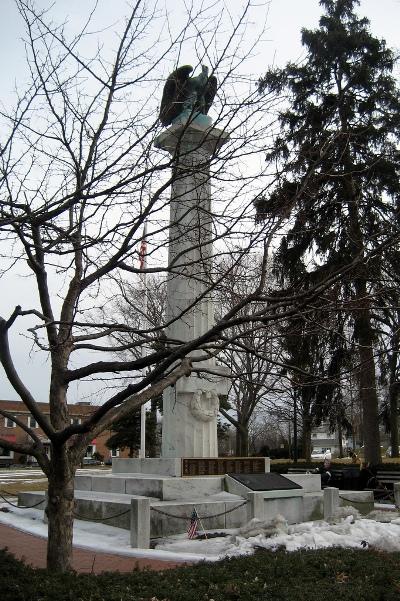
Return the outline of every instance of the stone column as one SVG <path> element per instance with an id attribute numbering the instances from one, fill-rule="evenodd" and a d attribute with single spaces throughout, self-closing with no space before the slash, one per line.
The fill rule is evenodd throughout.
<path id="1" fill-rule="evenodd" d="M 209 164 L 210 158 L 228 140 L 228 134 L 216 128 L 202 126 L 194 122 L 175 124 L 157 137 L 155 147 L 168 151 L 174 158 L 173 168 L 176 175 L 171 191 L 167 295 L 168 340 L 180 343 L 192 340 L 207 332 L 214 323 L 213 304 L 208 290 L 212 280 L 211 270 L 213 225 L 212 218 L 210 172 Z M 194 376 L 180 380 L 175 387 L 165 391 L 163 397 L 163 418 L 162 457 L 218 457 L 217 436 L 217 419 L 219 404 L 218 395 L 227 393 L 227 385 L 223 377 L 207 376 L 201 378 Z M 201 365 L 216 370 L 215 361 L 205 358 Z"/>
<path id="2" fill-rule="evenodd" d="M 334 487 L 326 487 L 324 490 L 324 495 L 323 499 L 324 503 L 324 520 L 328 520 L 332 519 L 335 513 L 339 506 L 340 502 L 339 493 L 339 489 Z"/>
<path id="3" fill-rule="evenodd" d="M 394 496 L 395 506 L 398 508 L 400 508 L 400 482 L 395 482 L 393 486 L 394 490 Z"/>
<path id="4" fill-rule="evenodd" d="M 150 547 L 150 502 L 149 498 L 142 497 L 142 498 L 131 498 L 130 531 L 130 539 L 131 547 L 145 549 Z"/>

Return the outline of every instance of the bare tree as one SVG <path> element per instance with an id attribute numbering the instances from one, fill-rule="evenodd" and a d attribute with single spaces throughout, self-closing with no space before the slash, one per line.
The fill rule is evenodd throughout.
<path id="1" fill-rule="evenodd" d="M 163 17 L 155 4 L 136 1 L 117 36 L 114 49 L 102 43 L 92 14 L 78 35 L 70 35 L 67 25 L 56 26 L 46 12 L 35 8 L 31 0 L 16 0 L 24 24 L 30 84 L 18 97 L 15 110 L 1 109 L 0 230 L 2 249 L 2 275 L 11 273 L 29 278 L 32 293 L 4 318 L 0 318 L 0 359 L 7 378 L 52 445 L 48 458 L 42 441 L 33 429 L 8 412 L 2 411 L 28 434 L 25 444 L 0 439 L 1 447 L 34 456 L 48 478 L 48 568 L 64 571 L 70 568 L 74 511 L 74 474 L 91 439 L 192 371 L 202 373 L 204 359 L 219 354 L 228 342 L 223 335 L 245 322 L 266 325 L 302 311 L 357 262 L 357 258 L 301 294 L 269 294 L 266 287 L 267 252 L 275 232 L 283 225 L 284 214 L 255 227 L 252 201 L 272 183 L 262 161 L 253 161 L 267 141 L 271 118 L 265 116 L 271 104 L 268 94 L 259 96 L 253 81 L 242 73 L 246 54 L 253 52 L 252 41 L 245 51 L 244 34 L 252 7 L 249 1 L 228 32 L 219 34 L 220 3 L 188 9 L 187 19 L 180 30 Z M 185 273 L 185 256 L 168 266 L 165 251 L 168 239 L 169 186 L 188 173 L 173 169 L 174 161 L 152 145 L 160 129 L 157 106 L 163 78 L 176 67 L 182 49 L 189 43 L 196 50 L 199 64 L 207 62 L 221 83 L 214 115 L 215 126 L 230 131 L 230 141 L 207 162 L 214 184 L 213 226 L 210 241 L 220 256 L 230 255 L 238 266 L 252 248 L 260 249 L 261 267 L 248 292 L 227 310 L 205 334 L 187 342 L 165 339 L 166 323 L 156 326 L 131 323 L 109 311 L 117 289 L 139 276 L 138 251 L 144 222 L 148 223 L 149 257 L 147 273 L 170 274 Z M 48 386 L 49 418 L 41 411 L 36 398 L 17 369 L 8 334 L 27 318 L 26 332 L 38 353 L 49 359 L 50 375 Z M 75 383 L 89 380 L 103 390 L 104 401 L 82 424 L 71 424 L 68 391 Z M 225 273 L 212 269 L 204 276 L 207 295 L 233 270 L 228 264 Z M 125 357 L 126 343 L 117 341 L 120 333 L 130 333 L 130 358 Z M 133 352 L 145 346 L 151 350 L 146 354 Z M 164 337 L 162 348 L 153 344 Z M 116 341 L 110 349 L 110 335 Z M 251 311 L 242 310 L 251 302 Z"/>
<path id="2" fill-rule="evenodd" d="M 137 1 L 128 15 L 112 49 L 97 43 L 102 34 L 94 33 L 94 12 L 79 33 L 72 37 L 66 25 L 58 26 L 29 0 L 17 0 L 17 6 L 25 27 L 27 62 L 31 80 L 25 91 L 20 93 L 14 110 L 2 109 L 0 204 L 2 255 L 8 257 L 1 270 L 29 277 L 36 292 L 13 310 L 9 317 L 0 319 L 0 359 L 9 382 L 52 444 L 50 459 L 35 431 L 6 411 L 2 412 L 27 432 L 26 444 L 0 440 L 4 448 L 34 456 L 48 478 L 48 567 L 58 570 L 70 569 L 74 499 L 74 475 L 88 444 L 96 435 L 192 371 L 193 360 L 184 358 L 197 349 L 218 352 L 216 341 L 220 333 L 237 317 L 233 307 L 209 333 L 187 344 L 177 341 L 156 349 L 153 344 L 164 334 L 166 323 L 153 327 L 116 319 L 108 310 L 117 286 L 138 277 L 137 255 L 144 221 L 149 226 L 149 273 L 165 273 L 178 266 L 167 266 L 164 251 L 168 237 L 168 190 L 173 180 L 183 175 L 172 169 L 174 162 L 152 146 L 159 130 L 157 99 L 161 97 L 161 82 L 176 63 L 183 44 L 192 41 L 200 63 L 207 61 L 220 78 L 221 88 L 214 123 L 231 131 L 231 139 L 220 156 L 212 156 L 209 165 L 216 191 L 215 215 L 219 215 L 213 236 L 221 252 L 226 252 L 230 241 L 249 223 L 252 198 L 257 186 L 246 172 L 246 161 L 260 148 L 267 133 L 263 117 L 269 98 L 259 98 L 252 82 L 233 93 L 236 71 L 244 59 L 241 46 L 251 3 L 246 4 L 224 41 L 214 27 L 220 8 L 213 4 L 189 11 L 184 25 L 174 33 L 155 5 Z M 17 370 L 8 339 L 10 330 L 25 316 L 36 321 L 26 329 L 37 351 L 47 356 L 50 364 L 49 398 L 50 418 L 41 412 L 37 401 Z M 68 406 L 68 389 L 76 382 L 89 379 L 111 385 L 104 402 L 81 424 L 71 424 Z M 244 243 L 237 253 L 237 261 L 253 244 L 262 243 L 266 235 L 261 227 L 244 235 Z M 124 354 L 127 344 L 118 342 L 119 333 L 131 333 L 129 360 Z M 130 384 L 123 380 L 115 390 L 117 375 L 130 376 Z M 145 355 L 133 352 L 145 345 L 152 349 Z M 169 40 L 160 37 L 161 31 L 171 31 Z M 99 308 L 109 317 L 98 320 Z M 116 342 L 110 350 L 109 338 L 112 333 Z M 178 269 L 186 269 L 183 257 Z M 209 273 L 211 289 L 214 275 Z M 194 367 L 201 372 L 201 362 Z"/>
<path id="3" fill-rule="evenodd" d="M 230 371 L 231 385 L 227 401 L 220 409 L 221 414 L 234 426 L 236 434 L 236 456 L 245 456 L 249 455 L 249 427 L 259 409 L 265 410 L 269 401 L 274 399 L 279 390 L 281 377 L 280 373 L 282 365 L 282 352 L 276 329 L 272 323 L 268 328 L 261 322 L 251 322 L 243 321 L 224 333 L 222 339 L 226 343 L 218 358 Z M 219 267 L 223 273 L 227 273 L 228 264 L 231 268 L 216 292 L 217 299 L 216 308 L 218 314 L 222 315 L 250 295 L 254 281 L 258 279 L 263 269 L 262 255 L 252 253 L 238 265 L 231 258 L 221 261 Z M 241 309 L 241 315 L 249 315 L 255 310 L 255 306 L 249 304 Z M 273 287 L 270 274 L 266 279 L 266 286 Z M 261 308 L 259 303 L 257 309 Z"/>

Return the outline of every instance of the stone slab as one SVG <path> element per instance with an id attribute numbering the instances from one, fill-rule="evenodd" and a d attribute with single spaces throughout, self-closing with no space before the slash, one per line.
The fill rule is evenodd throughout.
<path id="1" fill-rule="evenodd" d="M 231 477 L 227 474 L 226 476 L 225 474 L 225 487 L 226 489 L 229 493 L 246 497 L 249 490 L 245 485 L 241 483 L 237 480 Z"/>
<path id="2" fill-rule="evenodd" d="M 162 500 L 187 499 L 195 499 L 201 497 L 205 497 L 216 494 L 224 490 L 224 476 L 188 478 L 177 478 L 165 476 L 156 476 L 140 474 L 112 474 L 108 476 L 101 476 L 97 475 L 80 477 L 76 477 L 75 482 L 76 490 L 96 491 L 100 493 L 118 493 L 143 496 L 155 497 Z"/>
<path id="3" fill-rule="evenodd" d="M 224 490 L 224 477 L 181 478 L 175 478 L 162 481 L 162 500 L 168 500 L 185 499 L 189 498 L 194 499 L 219 493 Z"/>
<path id="4" fill-rule="evenodd" d="M 305 493 L 303 497 L 303 517 L 304 521 L 311 521 L 322 520 L 324 512 L 323 509 L 323 491 L 318 492 L 310 493 Z"/>
<path id="5" fill-rule="evenodd" d="M 304 491 L 308 493 L 311 492 L 317 492 L 321 491 L 321 478 L 320 474 L 285 474 L 285 478 L 292 481 L 301 486 Z"/>
<path id="6" fill-rule="evenodd" d="M 181 476 L 181 459 L 179 458 L 113 458 L 112 463 L 112 474 L 125 473 L 123 474 L 133 473 L 161 475 L 176 477 Z"/>
<path id="7" fill-rule="evenodd" d="M 352 506 L 359 511 L 362 515 L 366 515 L 371 512 L 374 508 L 374 498 L 373 491 L 343 491 L 339 490 L 339 500 L 340 506 Z"/>
<path id="8" fill-rule="evenodd" d="M 246 487 L 250 490 L 255 491 L 280 491 L 301 489 L 302 487 L 295 482 L 279 474 L 273 473 L 254 474 L 248 473 L 229 473 L 227 475 Z"/>
<path id="9" fill-rule="evenodd" d="M 264 520 L 270 520 L 278 515 L 282 515 L 290 525 L 304 521 L 304 517 L 303 496 L 292 497 L 294 496 L 286 498 L 279 497 L 268 499 L 264 499 Z"/>

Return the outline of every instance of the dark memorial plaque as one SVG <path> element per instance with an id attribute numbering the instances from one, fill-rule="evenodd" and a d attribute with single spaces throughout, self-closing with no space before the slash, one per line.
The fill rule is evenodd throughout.
<path id="1" fill-rule="evenodd" d="M 232 473 L 227 474 L 251 490 L 255 491 L 284 490 L 301 489 L 302 487 L 289 479 L 279 474 L 273 473 L 246 473 L 244 474 Z"/>
<path id="2" fill-rule="evenodd" d="M 227 473 L 233 473 L 238 474 L 242 473 L 251 474 L 265 474 L 265 458 L 261 457 L 232 458 L 222 457 L 220 458 L 182 458 L 181 469 L 182 476 L 195 476 L 218 475 L 223 475 Z"/>

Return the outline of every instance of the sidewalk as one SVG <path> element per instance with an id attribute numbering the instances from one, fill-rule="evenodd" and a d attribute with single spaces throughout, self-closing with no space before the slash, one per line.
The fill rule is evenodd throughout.
<path id="1" fill-rule="evenodd" d="M 135 569 L 147 569 L 159 571 L 178 567 L 182 567 L 183 563 L 168 561 L 155 560 L 144 558 L 129 557 L 115 554 L 97 553 L 87 549 L 74 548 L 72 565 L 74 570 L 80 573 L 92 573 L 99 574 L 105 571 L 130 572 Z M 0 524 L 0 549 L 7 548 L 15 557 L 36 568 L 46 568 L 46 552 L 47 540 L 19 530 L 8 525 Z"/>

